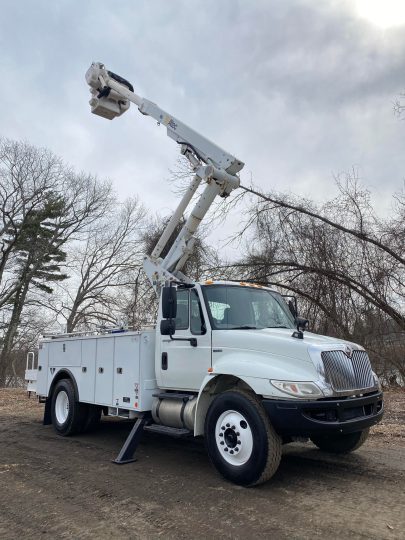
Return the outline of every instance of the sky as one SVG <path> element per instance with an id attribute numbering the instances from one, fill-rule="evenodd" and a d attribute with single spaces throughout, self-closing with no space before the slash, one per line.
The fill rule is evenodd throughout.
<path id="1" fill-rule="evenodd" d="M 136 93 L 152 101 L 245 162 L 241 182 L 248 185 L 251 180 L 264 191 L 273 189 L 322 201 L 336 193 L 334 177 L 355 168 L 364 184 L 369 187 L 380 214 L 388 213 L 392 194 L 401 189 L 405 175 L 404 123 L 393 114 L 393 103 L 405 88 L 405 2 L 398 0 L 126 0 L 115 2 L 86 0 L 29 1 L 0 0 L 0 67 L 2 78 L 0 89 L 0 135 L 50 149 L 76 168 L 111 180 L 120 198 L 137 195 L 153 213 L 170 214 L 179 198 L 170 180 L 170 170 L 175 168 L 179 148 L 151 118 L 142 117 L 133 106 L 125 115 L 112 121 L 90 114 L 89 92 L 83 76 L 92 61 L 101 61 L 109 69 L 131 81 Z M 219 242 L 237 230 L 244 208 L 234 208 L 225 225 L 211 233 L 210 242 Z"/>

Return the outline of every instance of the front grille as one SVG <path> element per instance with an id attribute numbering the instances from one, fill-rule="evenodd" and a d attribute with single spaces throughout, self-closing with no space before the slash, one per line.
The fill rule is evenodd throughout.
<path id="1" fill-rule="evenodd" d="M 359 390 L 374 387 L 374 379 L 368 355 L 365 351 L 353 350 L 352 358 L 348 358 L 343 351 L 325 351 L 321 354 L 324 366 L 326 380 L 330 383 L 334 390 L 339 391 Z"/>

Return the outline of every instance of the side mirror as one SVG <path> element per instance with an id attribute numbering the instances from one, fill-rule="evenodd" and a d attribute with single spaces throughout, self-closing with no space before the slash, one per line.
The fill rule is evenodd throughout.
<path id="1" fill-rule="evenodd" d="M 160 331 L 161 335 L 168 335 L 172 341 L 188 341 L 192 347 L 197 347 L 197 339 L 194 337 L 190 338 L 186 337 L 173 338 L 176 328 L 176 323 L 175 319 L 177 314 L 177 289 L 172 286 L 165 286 L 162 290 L 162 296 L 161 300 L 162 304 L 162 314 L 163 318 L 160 323 Z"/>
<path id="2" fill-rule="evenodd" d="M 302 317 L 296 317 L 295 320 L 298 332 L 299 331 L 304 331 L 308 329 L 309 324 L 309 320 Z"/>
<path id="3" fill-rule="evenodd" d="M 175 287 L 165 286 L 162 290 L 162 315 L 164 319 L 175 319 L 177 314 L 177 290 Z"/>
<path id="4" fill-rule="evenodd" d="M 161 335 L 167 335 L 171 336 L 171 335 L 175 334 L 175 320 L 171 319 L 162 319 L 160 323 L 160 331 Z"/>

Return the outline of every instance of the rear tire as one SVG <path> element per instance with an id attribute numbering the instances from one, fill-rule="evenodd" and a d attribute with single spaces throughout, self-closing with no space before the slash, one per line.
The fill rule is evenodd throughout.
<path id="1" fill-rule="evenodd" d="M 243 486 L 253 486 L 264 482 L 271 478 L 278 468 L 281 457 L 281 439 L 274 430 L 258 398 L 253 394 L 243 390 L 235 389 L 219 394 L 210 405 L 205 422 L 205 437 L 207 449 L 210 459 L 215 467 L 226 479 Z"/>
<path id="2" fill-rule="evenodd" d="M 56 432 L 60 435 L 65 436 L 73 435 L 80 432 L 84 427 L 87 417 L 88 409 L 86 405 L 78 402 L 73 384 L 70 379 L 61 379 L 56 385 L 52 395 L 51 410 L 52 423 Z"/>
<path id="3" fill-rule="evenodd" d="M 353 433 L 343 434 L 332 434 L 328 435 L 311 437 L 311 441 L 321 450 L 327 452 L 338 454 L 343 454 L 353 452 L 363 445 L 367 438 L 369 433 L 369 429 L 365 429 L 365 430 Z"/>

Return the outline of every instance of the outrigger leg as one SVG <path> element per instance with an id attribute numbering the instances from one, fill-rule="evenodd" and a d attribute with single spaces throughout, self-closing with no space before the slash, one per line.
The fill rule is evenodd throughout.
<path id="1" fill-rule="evenodd" d="M 136 461 L 136 458 L 133 457 L 136 450 L 140 442 L 143 432 L 144 426 L 150 419 L 148 415 L 143 416 L 138 418 L 120 451 L 116 459 L 111 461 L 116 464 L 123 464 L 130 463 Z"/>

